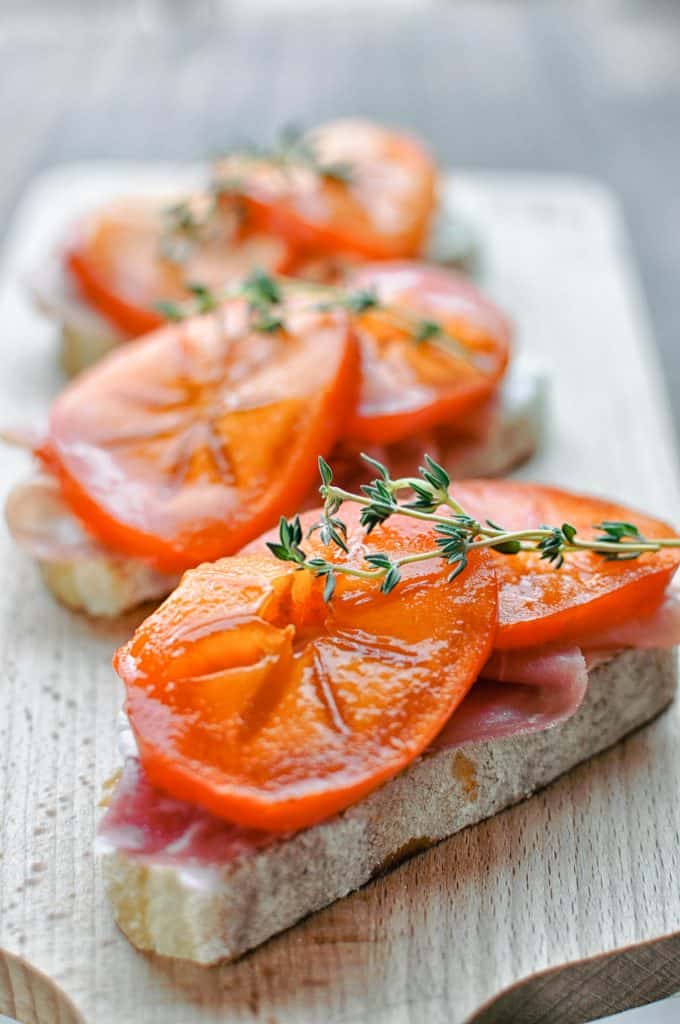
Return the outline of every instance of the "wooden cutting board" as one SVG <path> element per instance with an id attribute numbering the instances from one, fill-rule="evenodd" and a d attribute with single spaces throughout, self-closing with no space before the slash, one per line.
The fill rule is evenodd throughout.
<path id="1" fill-rule="evenodd" d="M 116 932 L 92 851 L 101 787 L 117 765 L 114 724 L 122 695 L 109 664 L 111 652 L 130 632 L 136 616 L 115 624 L 94 623 L 60 608 L 45 594 L 36 571 L 2 533 L 0 598 L 0 766 L 0 947 L 12 955 L 0 957 L 0 1010 L 26 1023 L 179 1024 L 218 1022 L 416 1024 L 461 1024 L 496 993 L 530 974 L 680 929 L 679 711 L 675 707 L 658 721 L 525 803 L 440 845 L 270 942 L 235 965 L 209 970 L 140 955 Z M 447 199 L 474 224 L 483 242 L 485 283 L 517 320 L 521 347 L 543 361 L 551 377 L 550 425 L 542 450 L 521 475 L 610 495 L 677 519 L 679 487 L 669 417 L 647 319 L 617 204 L 598 184 L 570 178 L 477 173 L 456 176 Z M 32 185 L 9 233 L 0 293 L 2 422 L 12 423 L 42 416 L 59 386 L 53 329 L 32 311 L 20 278 L 39 262 L 67 220 L 108 194 L 155 185 L 161 177 L 185 172 L 156 166 L 79 164 L 56 170 Z M 22 452 L 1 451 L 3 493 L 30 468 Z M 570 1021 L 589 1017 L 567 1016 L 558 1002 L 546 1016 L 487 1016 L 484 1020 Z M 601 1013 L 618 1006 L 623 980 L 614 992 L 600 991 Z M 59 985 L 66 999 L 13 955 L 18 955 Z"/>

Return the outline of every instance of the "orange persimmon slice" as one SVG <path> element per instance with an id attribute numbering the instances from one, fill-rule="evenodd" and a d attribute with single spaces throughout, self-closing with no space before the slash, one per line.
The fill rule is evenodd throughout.
<path id="1" fill-rule="evenodd" d="M 660 552 L 643 554 L 634 560 L 608 561 L 594 552 L 573 552 L 566 554 L 562 567 L 557 569 L 534 552 L 496 556 L 499 579 L 499 627 L 495 644 L 497 648 L 527 648 L 555 642 L 566 643 L 583 643 L 588 636 L 616 624 L 651 612 L 662 599 L 665 590 L 680 562 L 680 550 L 663 548 Z M 468 513 L 483 520 L 489 517 L 507 529 L 523 529 L 545 525 L 560 526 L 566 522 L 574 526 L 584 539 L 600 535 L 594 526 L 603 521 L 621 521 L 634 524 L 643 535 L 653 538 L 674 536 L 675 530 L 666 523 L 615 503 L 540 485 L 507 481 L 480 481 L 455 482 L 451 491 Z"/>
<path id="2" fill-rule="evenodd" d="M 414 324 L 438 323 L 457 344 L 453 348 L 445 340 L 419 341 L 393 318 L 379 309 L 366 311 L 358 319 L 362 362 L 360 399 L 355 416 L 348 429 L 349 437 L 366 444 L 395 443 L 438 424 L 459 425 L 495 392 L 508 364 L 512 331 L 506 318 L 466 277 L 453 271 L 410 261 L 369 265 L 354 272 L 345 283 L 348 292 L 373 291 L 383 303 L 404 311 Z"/>
<path id="3" fill-rule="evenodd" d="M 334 253 L 351 254 L 370 259 L 389 259 L 419 255 L 426 239 L 436 199 L 436 167 L 420 143 L 409 136 L 366 121 L 349 119 L 331 122 L 316 129 L 303 141 L 313 155 L 313 163 L 292 159 L 284 162 L 255 155 L 236 154 L 223 158 L 214 171 L 224 185 L 227 204 L 230 189 L 245 206 L 251 229 L 285 237 L 296 250 L 318 255 Z M 334 177 L 334 167 L 341 172 Z"/>
<path id="4" fill-rule="evenodd" d="M 402 583 L 388 595 L 381 594 L 375 583 L 341 575 L 331 604 L 322 601 L 323 581 L 255 550 L 186 573 L 177 590 L 140 627 L 131 641 L 118 651 L 113 662 L 126 686 L 128 713 L 146 775 L 155 786 L 237 824 L 273 831 L 290 831 L 312 825 L 361 799 L 416 758 L 437 734 L 473 684 L 492 647 L 496 621 L 496 585 L 492 555 L 475 551 L 463 576 L 448 584 L 447 569 L 439 560 L 405 566 Z M 395 519 L 366 537 L 358 526 L 357 509 L 348 508 L 350 556 L 325 548 L 316 536 L 304 545 L 311 553 L 364 567 L 363 553 L 382 551 L 394 557 L 431 547 L 431 532 L 416 522 Z"/>
<path id="5" fill-rule="evenodd" d="M 358 378 L 358 350 L 345 311 L 316 312 L 292 298 L 283 307 L 285 329 L 268 332 L 254 330 L 244 302 L 234 299 L 216 313 L 170 325 L 125 346 L 68 386 L 52 406 L 47 440 L 41 454 L 60 481 L 65 500 L 87 529 L 112 550 L 144 559 L 163 571 L 175 572 L 234 551 L 302 502 L 315 480 L 317 453 L 330 451 L 354 405 Z"/>
<path id="6" fill-rule="evenodd" d="M 187 283 L 197 282 L 216 289 L 225 287 L 257 268 L 273 272 L 284 272 L 292 258 L 285 240 L 254 234 L 241 235 L 238 221 L 220 207 L 205 211 L 209 196 L 197 197 L 184 203 L 188 212 L 196 207 L 194 215 L 199 226 L 191 233 L 173 235 L 164 212 L 171 207 L 154 200 L 124 200 L 95 211 L 77 226 L 66 248 L 65 263 L 87 301 L 128 337 L 137 337 L 163 324 L 165 320 L 155 305 L 162 301 L 181 301 L 188 298 Z M 184 251 L 182 259 L 172 257 L 171 249 L 179 250 L 181 246 Z"/>

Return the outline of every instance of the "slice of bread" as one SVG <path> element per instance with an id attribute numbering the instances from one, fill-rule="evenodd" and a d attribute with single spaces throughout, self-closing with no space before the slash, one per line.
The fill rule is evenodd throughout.
<path id="1" fill-rule="evenodd" d="M 105 318 L 79 296 L 73 284 L 69 280 L 58 258 L 53 257 L 28 278 L 27 285 L 37 307 L 60 327 L 60 347 L 59 358 L 61 369 L 67 377 L 73 377 L 99 360 L 119 344 L 125 341 L 125 337 Z"/>
<path id="2" fill-rule="evenodd" d="M 102 554 L 94 556 L 61 561 L 43 561 L 38 563 L 46 585 L 56 598 L 68 607 L 97 617 L 114 618 L 145 602 L 164 598 L 176 585 L 179 578 L 157 572 L 145 563 L 136 559 L 120 558 Z"/>
<path id="3" fill-rule="evenodd" d="M 408 856 L 509 807 L 653 718 L 671 701 L 677 684 L 677 650 L 628 650 L 590 671 L 586 698 L 570 719 L 539 732 L 474 743 L 426 754 L 390 782 L 334 819 L 205 871 L 204 877 L 155 855 L 140 858 L 110 846 L 102 851 L 105 881 L 118 925 L 137 948 L 208 964 L 237 957 L 316 910 L 353 891 Z"/>

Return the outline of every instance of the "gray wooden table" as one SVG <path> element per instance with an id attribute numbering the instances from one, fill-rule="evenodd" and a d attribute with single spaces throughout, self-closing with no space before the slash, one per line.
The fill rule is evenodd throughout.
<path id="1" fill-rule="evenodd" d="M 569 0 L 563 3 L 511 2 L 438 3 L 374 0 L 372 5 L 328 0 L 239 0 L 121 0 L 117 3 L 79 0 L 0 0 L 0 226 L 35 171 L 67 159 L 110 156 L 191 158 L 214 152 L 240 138 L 271 137 L 284 121 L 310 123 L 344 112 L 358 112 L 410 126 L 431 141 L 442 160 L 455 166 L 568 171 L 602 178 L 620 192 L 631 227 L 676 414 L 680 421 L 680 66 L 680 5 L 672 0 Z"/>

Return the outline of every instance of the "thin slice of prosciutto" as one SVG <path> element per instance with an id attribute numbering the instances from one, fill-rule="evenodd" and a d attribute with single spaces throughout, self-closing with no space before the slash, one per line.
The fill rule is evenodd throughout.
<path id="1" fill-rule="evenodd" d="M 100 852 L 115 849 L 143 857 L 153 857 L 154 861 L 180 865 L 193 861 L 200 865 L 225 864 L 239 856 L 252 853 L 280 839 L 283 835 L 247 829 L 229 823 L 190 803 L 168 796 L 151 785 L 147 780 L 137 757 L 128 757 L 110 805 L 98 831 L 97 847 Z"/>
<path id="2" fill-rule="evenodd" d="M 106 556 L 106 550 L 90 537 L 64 501 L 58 481 L 47 472 L 14 487 L 7 498 L 5 513 L 9 530 L 16 544 L 37 560 L 49 562 L 67 561 L 98 556 Z"/>
<path id="3" fill-rule="evenodd" d="M 651 614 L 620 623 L 606 630 L 601 630 L 584 641 L 583 646 L 589 651 L 599 648 L 617 649 L 634 647 L 640 649 L 669 648 L 680 644 L 680 577 L 676 577 L 669 586 L 662 602 Z"/>
<path id="4" fill-rule="evenodd" d="M 282 835 L 245 829 L 228 823 L 193 805 L 169 796 L 156 789 L 146 779 L 127 728 L 122 731 L 123 747 L 126 757 L 124 769 L 98 833 L 98 845 L 101 850 L 119 850 L 129 855 L 175 865 L 183 870 L 219 866 L 280 840 Z M 478 681 L 430 749 L 435 751 L 480 741 L 527 733 L 548 728 L 573 715 L 585 695 L 588 678 L 584 656 L 578 648 L 568 648 L 547 654 L 542 651 L 537 659 L 515 657 L 512 675 L 521 675 L 525 681 L 502 682 L 484 679 Z M 536 674 L 541 671 L 546 674 L 541 684 Z"/>

